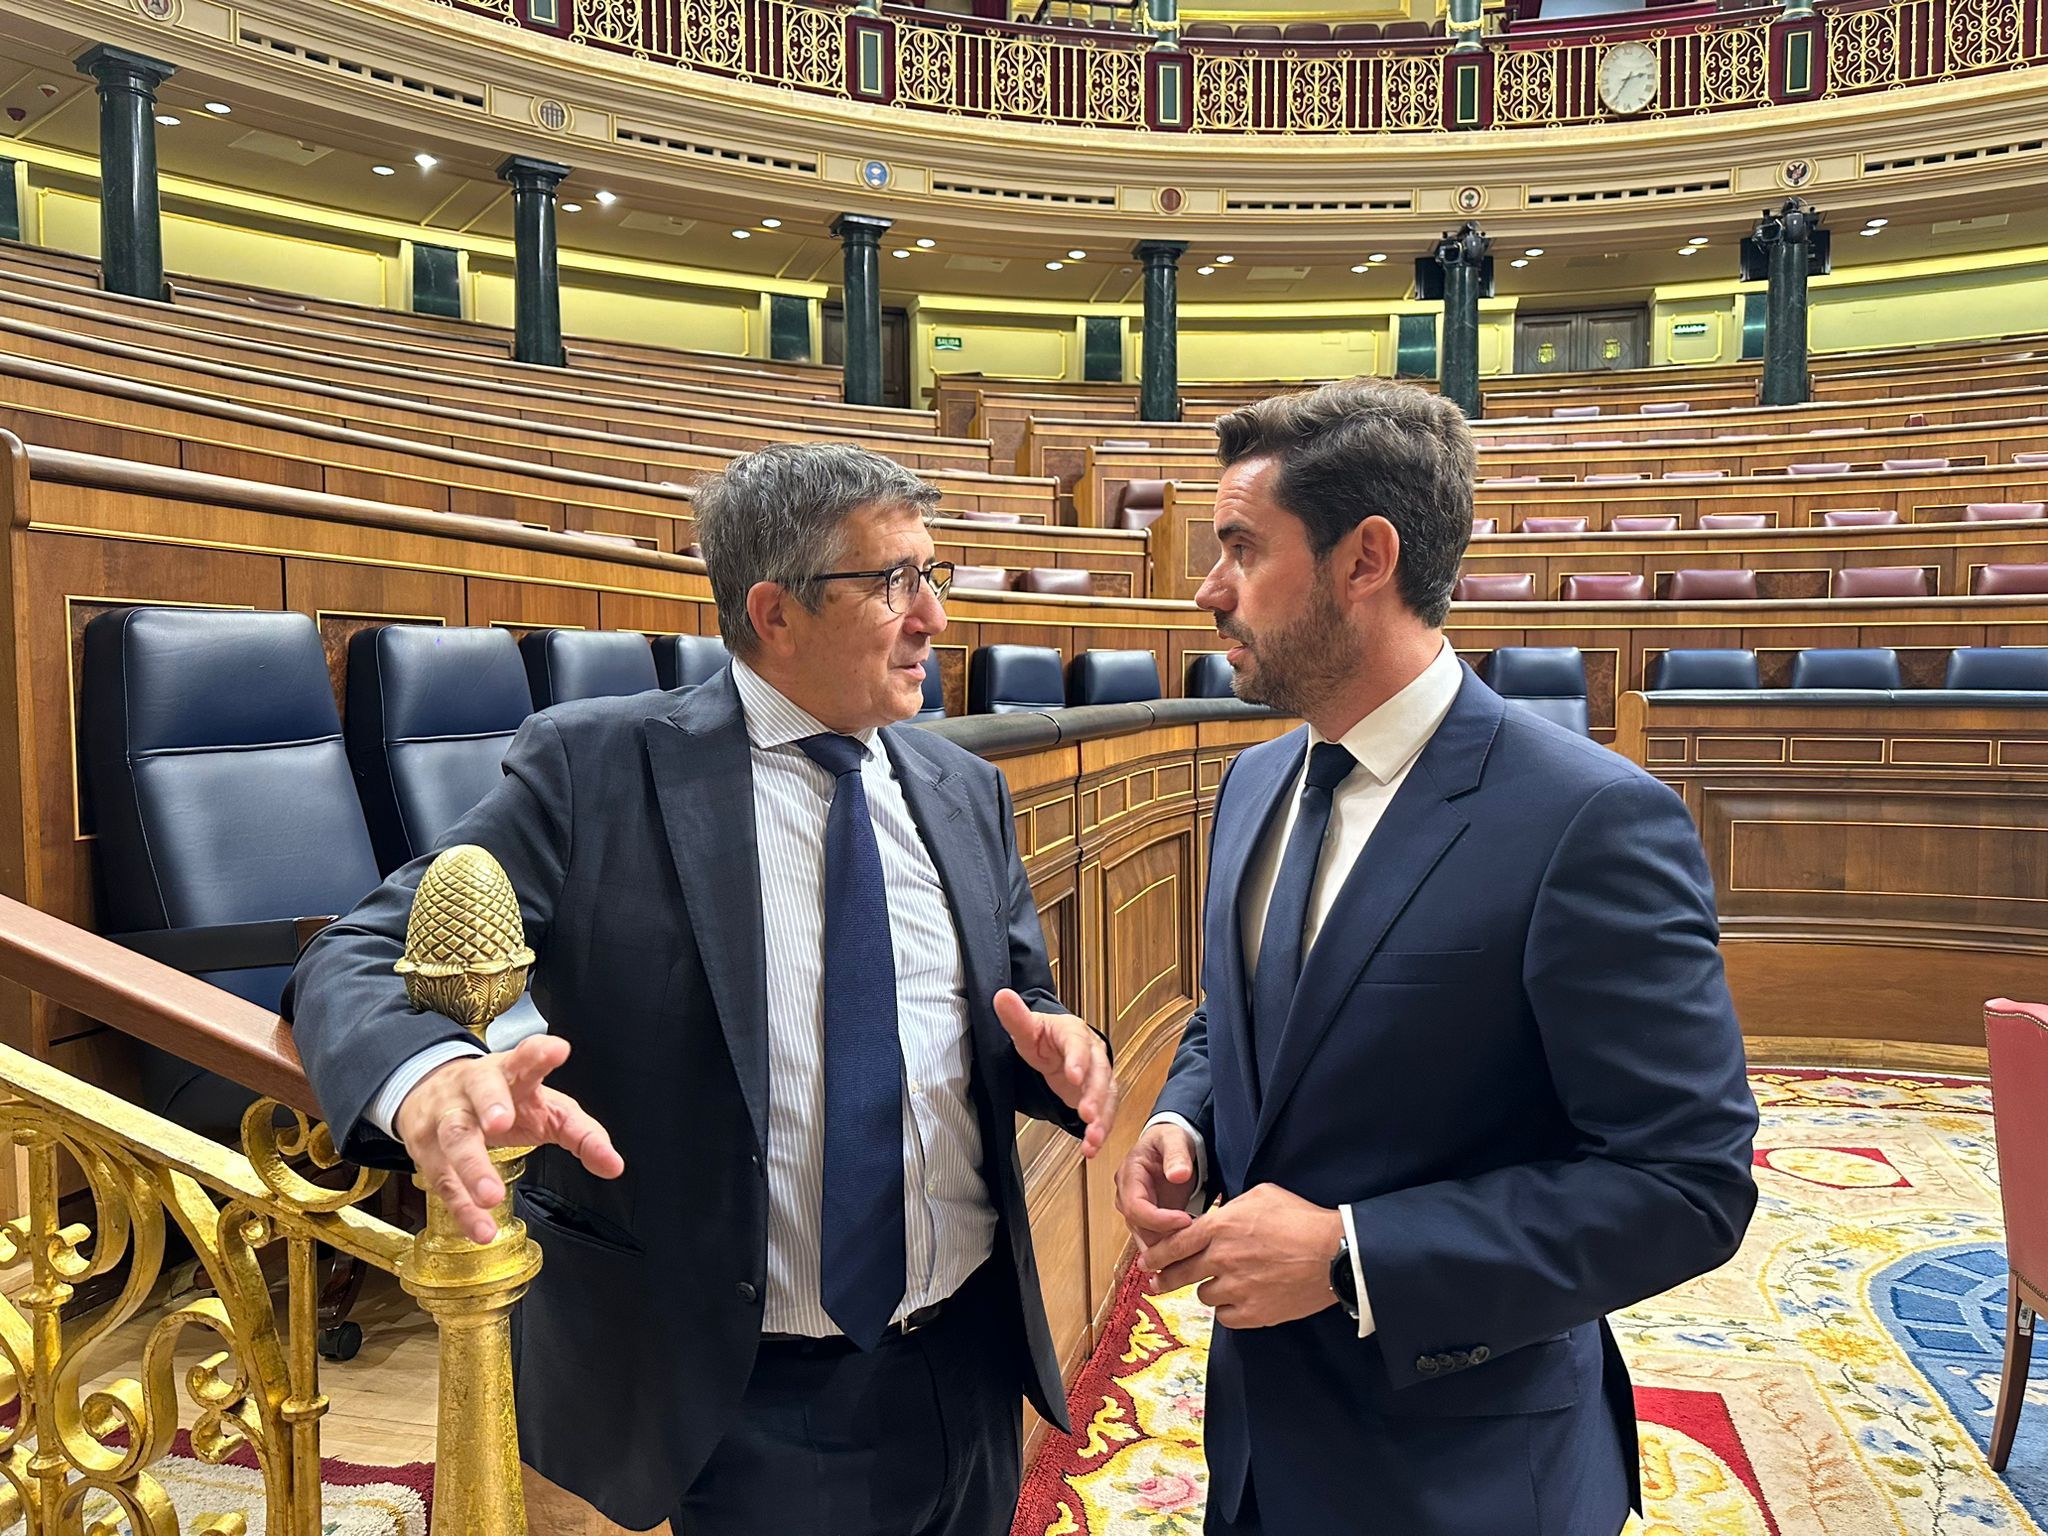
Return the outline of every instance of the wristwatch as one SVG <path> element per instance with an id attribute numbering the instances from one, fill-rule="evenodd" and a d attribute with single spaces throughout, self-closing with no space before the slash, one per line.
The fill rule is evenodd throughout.
<path id="1" fill-rule="evenodd" d="M 1352 1262 L 1352 1252 L 1349 1237 L 1340 1238 L 1340 1246 L 1330 1265 L 1329 1282 L 1340 1306 L 1354 1322 L 1359 1320 L 1360 1312 L 1355 1273 Z"/>

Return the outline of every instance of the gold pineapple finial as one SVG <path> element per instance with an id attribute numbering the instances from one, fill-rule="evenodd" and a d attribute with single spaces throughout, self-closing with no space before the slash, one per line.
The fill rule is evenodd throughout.
<path id="1" fill-rule="evenodd" d="M 393 967 L 405 980 L 408 998 L 415 1009 L 441 1013 L 481 1037 L 488 1025 L 520 997 L 535 956 L 525 943 L 517 897 L 502 867 L 488 851 L 476 845 L 457 845 L 437 855 L 420 882 L 411 908 L 404 957 Z"/>

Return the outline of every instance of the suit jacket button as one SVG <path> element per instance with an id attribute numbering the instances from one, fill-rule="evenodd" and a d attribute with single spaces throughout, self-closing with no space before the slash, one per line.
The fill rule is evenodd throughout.
<path id="1" fill-rule="evenodd" d="M 1474 1347 L 1470 1352 L 1470 1363 L 1474 1365 L 1480 1365 L 1486 1362 L 1490 1357 L 1490 1349 L 1486 1346 L 1480 1345 Z"/>
<path id="2" fill-rule="evenodd" d="M 1424 1375 L 1434 1375 L 1440 1368 L 1439 1359 L 1434 1356 L 1426 1355 L 1418 1358 L 1415 1363 L 1417 1372 Z"/>
<path id="3" fill-rule="evenodd" d="M 756 1301 L 758 1296 L 757 1288 L 750 1282 L 742 1281 L 737 1284 L 736 1289 L 738 1296 L 742 1301 L 750 1304 Z"/>

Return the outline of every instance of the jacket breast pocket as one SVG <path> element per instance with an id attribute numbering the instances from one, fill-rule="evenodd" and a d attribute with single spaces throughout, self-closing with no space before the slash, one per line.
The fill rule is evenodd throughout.
<path id="1" fill-rule="evenodd" d="M 1370 959 L 1360 979 L 1365 984 L 1449 985 L 1472 984 L 1484 977 L 1484 950 L 1474 948 L 1423 951 L 1381 950 Z"/>

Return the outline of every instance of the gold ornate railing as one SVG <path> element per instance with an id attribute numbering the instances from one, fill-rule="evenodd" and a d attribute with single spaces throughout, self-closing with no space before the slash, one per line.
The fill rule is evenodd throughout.
<path id="1" fill-rule="evenodd" d="M 433 1520 L 434 1536 L 524 1536 L 507 1342 L 510 1309 L 538 1271 L 541 1256 L 506 1203 L 492 1244 L 471 1244 L 430 1198 L 426 1230 L 416 1236 L 362 1209 L 387 1175 L 341 1165 L 278 1020 L 247 1003 L 12 900 L 0 898 L 0 977 L 203 1063 L 265 1094 L 246 1114 L 239 1152 L 182 1128 L 12 1048 L 0 1047 L 0 1129 L 14 1178 L 0 1240 L 0 1472 L 0 1529 L 21 1520 L 30 1536 L 150 1536 L 321 1536 L 320 1423 L 327 1410 L 317 1346 L 320 1248 L 330 1249 L 395 1275 L 440 1325 L 440 1421 Z M 215 1510 L 183 1526 L 158 1473 L 181 1426 L 197 1459 L 217 1463 L 246 1447 L 260 1467 L 265 1513 L 258 1526 L 245 1510 Z M 182 1233 L 210 1290 L 157 1315 L 126 1362 L 108 1358 L 115 1333 L 158 1299 L 169 1233 Z M 211 1334 L 208 1354 L 179 1379 L 176 1353 L 192 1333 Z M 88 1310 L 79 1303 L 85 1287 L 113 1294 Z M 500 1154 L 510 1187 L 518 1154 Z M 129 1374 L 89 1385 L 125 1362 Z"/>
<path id="2" fill-rule="evenodd" d="M 1229 51 L 1203 49 L 1194 58 L 1194 131 L 1281 134 L 1439 130 L 1442 126 L 1443 59 L 1435 49 L 1408 52 L 1300 49 L 1277 53 L 1242 48 Z"/>

